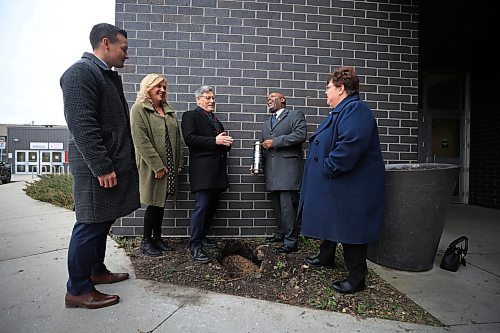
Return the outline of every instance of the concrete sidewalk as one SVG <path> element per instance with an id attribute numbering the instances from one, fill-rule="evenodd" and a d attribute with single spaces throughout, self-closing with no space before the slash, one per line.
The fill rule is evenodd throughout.
<path id="1" fill-rule="evenodd" d="M 405 294 L 455 332 L 500 332 L 500 211 L 467 205 L 454 204 L 449 207 L 444 230 L 432 270 L 425 272 L 408 272 L 391 269 L 374 264 L 370 265 L 379 275 L 399 290 Z M 443 254 L 451 241 L 463 235 L 469 238 L 469 248 L 466 258 L 467 266 L 461 266 L 457 272 L 450 272 L 439 268 Z"/>
<path id="2" fill-rule="evenodd" d="M 97 310 L 77 309 L 65 309 L 64 304 L 65 284 L 67 279 L 66 258 L 68 241 L 74 221 L 74 213 L 51 205 L 33 200 L 24 194 L 25 181 L 32 178 L 13 175 L 13 182 L 0 187 L 0 332 L 224 332 L 500 332 L 500 325 L 497 319 L 484 323 L 475 324 L 466 319 L 454 326 L 441 328 L 375 319 L 361 320 L 346 314 L 302 308 L 264 301 L 208 292 L 166 284 L 136 279 L 129 257 L 109 239 L 106 260 L 107 268 L 117 272 L 124 271 L 131 272 L 131 279 L 112 285 L 100 285 L 98 289 L 102 292 L 121 295 L 120 303 L 114 306 Z M 491 319 L 490 313 L 500 314 L 498 264 L 496 273 L 483 272 L 480 278 L 489 280 L 488 289 L 483 292 L 475 288 L 483 288 L 482 281 L 476 281 L 475 272 L 471 277 L 475 283 L 471 283 L 463 300 L 457 300 L 462 291 L 452 287 L 451 282 L 468 274 L 476 265 L 472 263 L 474 256 L 470 256 L 470 264 L 455 275 L 435 268 L 427 275 L 407 273 L 410 277 L 399 278 L 399 272 L 372 265 L 379 273 L 387 271 L 385 278 L 403 291 L 409 288 L 409 296 L 439 319 L 447 318 L 443 313 L 463 310 L 463 303 L 468 304 L 468 312 L 484 311 L 466 300 L 475 295 L 489 299 L 475 299 L 489 308 L 488 316 L 482 319 Z M 425 280 L 446 279 L 443 283 L 451 287 L 443 290 L 441 284 L 434 285 L 442 295 L 436 294 L 436 288 L 419 288 L 426 285 Z M 441 311 L 447 299 L 451 300 L 445 312 Z M 443 236 L 445 246 L 453 236 Z M 418 284 L 412 288 L 411 278 Z M 484 255 L 479 253 L 478 257 L 483 261 Z M 419 279 L 414 279 L 414 275 L 423 276 Z M 499 251 L 494 259 L 498 262 Z M 473 318 L 481 319 L 479 314 Z"/>

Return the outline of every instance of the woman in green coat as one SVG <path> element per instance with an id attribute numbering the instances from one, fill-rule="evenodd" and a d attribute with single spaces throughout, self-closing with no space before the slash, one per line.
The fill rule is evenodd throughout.
<path id="1" fill-rule="evenodd" d="M 150 256 L 161 256 L 162 252 L 173 249 L 161 239 L 161 229 L 164 213 L 165 202 L 168 196 L 174 198 L 178 188 L 177 184 L 178 174 L 183 165 L 183 160 L 180 130 L 174 111 L 167 102 L 167 79 L 159 74 L 149 74 L 140 82 L 140 89 L 135 103 L 131 109 L 131 129 L 136 155 L 136 159 L 139 175 L 139 186 L 141 203 L 147 206 L 144 217 L 143 238 L 140 248 L 143 253 Z"/>

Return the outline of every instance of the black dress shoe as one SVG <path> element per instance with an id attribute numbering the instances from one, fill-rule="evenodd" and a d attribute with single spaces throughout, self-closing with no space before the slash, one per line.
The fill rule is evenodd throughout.
<path id="1" fill-rule="evenodd" d="M 311 267 L 319 268 L 322 267 L 332 269 L 335 267 L 335 264 L 328 264 L 321 262 L 318 256 L 314 256 L 316 257 L 306 257 L 304 260 L 305 264 Z"/>
<path id="2" fill-rule="evenodd" d="M 291 247 L 285 244 L 280 247 L 274 249 L 274 252 L 278 254 L 290 254 L 290 253 L 298 251 L 298 247 L 297 246 Z"/>
<path id="3" fill-rule="evenodd" d="M 283 241 L 283 239 L 279 238 L 277 238 L 273 236 L 274 237 L 269 237 L 265 238 L 265 243 L 271 244 L 272 243 L 282 243 Z"/>
<path id="4" fill-rule="evenodd" d="M 213 248 L 217 247 L 217 246 L 216 242 L 209 238 L 203 238 L 201 244 L 202 242 L 202 246 L 206 248 Z"/>
<path id="5" fill-rule="evenodd" d="M 333 289 L 340 293 L 347 294 L 352 294 L 361 291 L 365 289 L 365 283 L 362 283 L 356 287 L 354 287 L 348 282 L 345 280 L 341 280 L 343 281 L 338 281 L 332 284 L 332 289 Z"/>
<path id="6" fill-rule="evenodd" d="M 153 245 L 158 249 L 164 252 L 171 251 L 175 250 L 174 249 L 174 248 L 170 246 L 160 237 L 155 237 L 153 238 L 152 239 Z"/>
<path id="7" fill-rule="evenodd" d="M 140 245 L 141 252 L 146 255 L 149 256 L 155 257 L 160 256 L 162 255 L 162 251 L 156 247 L 155 246 L 152 240 L 153 239 L 145 238 L 147 239 L 143 239 Z"/>
<path id="8" fill-rule="evenodd" d="M 205 254 L 202 248 L 200 247 L 201 248 L 197 248 L 190 251 L 194 261 L 197 262 L 202 263 L 206 263 L 210 261 L 209 257 Z"/>

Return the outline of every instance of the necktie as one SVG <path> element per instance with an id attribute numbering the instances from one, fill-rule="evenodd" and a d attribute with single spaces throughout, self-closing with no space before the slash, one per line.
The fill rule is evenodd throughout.
<path id="1" fill-rule="evenodd" d="M 210 113 L 209 114 L 209 118 L 212 122 L 214 126 L 216 129 L 217 134 L 221 133 L 220 132 L 220 130 L 217 119 L 216 119 L 214 114 L 212 112 Z"/>
<path id="2" fill-rule="evenodd" d="M 276 125 L 277 121 L 277 115 L 275 114 L 274 113 L 271 119 L 271 126 L 274 127 Z"/>

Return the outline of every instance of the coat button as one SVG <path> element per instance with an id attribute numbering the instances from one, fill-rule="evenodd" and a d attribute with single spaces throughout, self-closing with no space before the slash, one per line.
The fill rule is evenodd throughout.
<path id="1" fill-rule="evenodd" d="M 316 157 L 315 156 L 313 160 L 315 161 L 313 162 L 318 162 L 318 158 Z"/>
<path id="2" fill-rule="evenodd" d="M 319 141 L 317 140 L 315 140 L 315 144 L 318 145 L 319 143 Z"/>

